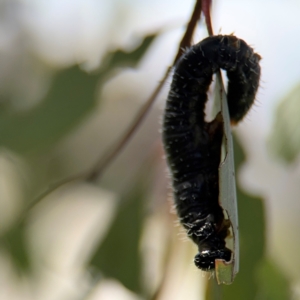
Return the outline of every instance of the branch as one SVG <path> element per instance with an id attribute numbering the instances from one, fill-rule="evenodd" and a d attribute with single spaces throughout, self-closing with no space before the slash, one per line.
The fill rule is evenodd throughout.
<path id="1" fill-rule="evenodd" d="M 102 156 L 95 165 L 89 172 L 84 173 L 73 176 L 60 181 L 50 186 L 41 194 L 33 200 L 29 206 L 28 210 L 32 208 L 42 200 L 46 196 L 55 190 L 63 185 L 71 182 L 77 180 L 81 180 L 94 181 L 100 177 L 103 172 L 121 151 L 129 141 L 149 111 L 150 108 L 157 97 L 170 73 L 172 67 L 169 67 L 165 73 L 162 79 L 156 88 L 150 96 L 144 105 L 138 113 L 135 119 L 118 142 L 116 144 L 113 148 L 108 151 L 106 155 Z M 194 31 L 198 21 L 199 21 L 201 15 L 202 5 L 202 0 L 197 0 L 192 14 L 184 35 L 179 45 L 177 54 L 176 55 L 173 64 L 174 65 L 180 57 L 184 51 L 184 48 L 191 46 L 191 42 Z"/>
<path id="2" fill-rule="evenodd" d="M 173 65 L 174 65 L 181 56 L 183 54 L 184 50 L 186 47 L 190 47 L 192 43 L 192 37 L 196 26 L 198 21 L 200 20 L 202 9 L 202 0 L 197 0 L 191 17 L 186 29 L 186 31 L 180 43 L 177 54 L 174 60 Z"/>
<path id="3" fill-rule="evenodd" d="M 209 36 L 213 36 L 214 35 L 213 32 L 210 13 L 211 4 L 212 0 L 203 0 L 203 11 L 205 18 L 206 25 L 208 32 Z"/>
<path id="4" fill-rule="evenodd" d="M 138 127 L 141 123 L 147 114 L 151 106 L 155 100 L 162 88 L 170 73 L 171 69 L 169 66 L 163 78 L 160 82 L 138 114 L 134 121 L 114 148 L 108 152 L 105 156 L 100 159 L 93 169 L 90 174 L 87 178 L 88 181 L 93 181 L 97 179 L 103 172 L 106 168 L 120 152 L 128 142 L 135 132 Z M 185 33 L 179 45 L 177 54 L 176 55 L 173 64 L 174 65 L 184 52 L 184 49 L 191 46 L 192 37 L 196 26 L 199 20 L 201 15 L 202 5 L 202 0 L 197 0 L 191 17 L 186 29 Z"/>
<path id="5" fill-rule="evenodd" d="M 150 96 L 144 105 L 138 113 L 135 119 L 124 134 L 116 145 L 111 149 L 102 157 L 100 159 L 95 165 L 86 178 L 87 181 L 95 181 L 99 177 L 100 177 L 103 172 L 107 167 L 114 159 L 126 145 L 144 119 L 155 100 L 162 88 L 165 82 L 169 75 L 171 68 L 169 67 L 166 72 L 162 80 L 161 80 L 156 88 Z"/>

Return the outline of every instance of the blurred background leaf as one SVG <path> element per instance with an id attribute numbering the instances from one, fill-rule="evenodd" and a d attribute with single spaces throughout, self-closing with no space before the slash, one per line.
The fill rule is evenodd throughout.
<path id="1" fill-rule="evenodd" d="M 2 115 L 0 118 L 0 144 L 15 151 L 28 153 L 28 152 L 44 150 L 50 147 L 73 128 L 94 106 L 95 100 L 96 85 L 98 81 L 99 77 L 89 75 L 76 66 L 59 72 L 55 77 L 52 84 L 46 96 L 38 106 L 27 112 L 9 115 Z"/>
<path id="2" fill-rule="evenodd" d="M 158 34 L 151 34 L 153 35 L 146 36 L 143 40 L 141 44 L 141 45 L 131 52 L 127 52 L 120 50 L 118 50 L 108 55 L 106 59 L 107 59 L 109 63 L 106 66 L 107 69 L 112 69 L 118 67 L 134 67 L 139 60 L 142 59 L 143 56 L 147 50 L 150 46 L 157 35 Z"/>
<path id="3" fill-rule="evenodd" d="M 139 176 L 136 178 L 135 183 L 129 190 L 128 194 L 123 196 L 113 223 L 105 238 L 96 250 L 90 261 L 91 266 L 95 267 L 104 274 L 105 277 L 112 277 L 120 281 L 124 286 L 133 291 L 138 293 L 142 293 L 142 269 L 140 247 L 140 242 L 142 231 L 144 225 L 145 209 L 145 202 L 147 195 L 147 185 L 149 173 L 145 174 L 146 167 L 143 172 L 139 172 Z"/>
<path id="4" fill-rule="evenodd" d="M 8 230 L 0 239 L 0 245 L 5 252 L 6 250 L 9 254 L 17 269 L 21 273 L 28 272 L 31 268 L 31 264 L 27 247 L 26 242 L 25 228 L 23 223 L 18 223 Z"/>
<path id="5" fill-rule="evenodd" d="M 276 110 L 274 123 L 271 134 L 269 147 L 271 151 L 284 160 L 289 163 L 293 162 L 300 153 L 300 117 L 299 119 L 300 111 L 300 84 L 299 84 L 291 90 L 281 101 L 278 106 Z"/>
<path id="6" fill-rule="evenodd" d="M 54 76 L 53 81 L 47 94 L 37 106 L 31 110 L 8 114 L 4 112 L 0 113 L 0 145 L 23 154 L 35 154 L 50 148 L 73 129 L 94 108 L 96 101 L 97 86 L 101 85 L 110 71 L 117 66 L 135 66 L 143 56 L 156 35 L 152 35 L 144 38 L 139 46 L 131 52 L 127 53 L 119 50 L 110 54 L 110 60 L 104 69 L 97 73 L 89 74 L 76 66 L 60 71 Z M 138 248 L 139 231 L 142 224 L 142 214 L 137 212 L 142 201 L 142 186 L 139 191 L 133 191 L 138 194 L 128 196 L 128 203 L 120 206 L 120 217 L 116 220 L 123 226 L 125 238 L 130 241 L 129 249 L 125 249 L 127 244 L 123 243 L 123 249 L 119 249 L 116 244 L 116 261 L 122 266 L 115 269 L 116 273 L 123 269 L 120 276 L 127 286 L 133 290 L 138 290 L 140 262 L 136 260 Z M 30 263 L 25 234 L 26 225 L 16 222 L 0 239 L 1 247 L 10 254 L 12 260 L 19 271 L 30 271 Z M 124 271 L 130 267 L 132 271 L 131 277 L 124 276 Z M 123 240 L 118 236 L 113 235 L 117 227 L 112 227 L 112 239 Z M 121 263 L 128 253 L 129 259 L 122 263 Z M 105 266 L 109 265 L 110 259 Z M 25 211 L 25 219 L 27 215 Z"/>
<path id="7" fill-rule="evenodd" d="M 77 66 L 61 71 L 54 77 L 53 82 L 47 94 L 40 104 L 30 111 L 7 114 L 0 114 L 0 145 L 21 153 L 30 153 L 47 149 L 51 147 L 64 136 L 72 130 L 93 108 L 96 102 L 97 85 L 106 78 L 108 72 L 118 66 L 134 66 L 143 56 L 155 37 L 155 35 L 151 35 L 144 38 L 140 46 L 133 51 L 128 53 L 119 50 L 110 54 L 109 62 L 104 69 L 98 74 L 89 74 L 82 70 Z"/>
<path id="8" fill-rule="evenodd" d="M 267 300 L 293 299 L 291 292 L 289 279 L 283 274 L 275 263 L 270 258 L 266 258 L 259 267 L 257 279 L 259 283 L 259 291 L 258 295 L 256 299 Z"/>

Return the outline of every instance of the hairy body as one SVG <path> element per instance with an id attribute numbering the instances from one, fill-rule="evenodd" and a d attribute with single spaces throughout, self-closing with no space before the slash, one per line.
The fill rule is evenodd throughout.
<path id="1" fill-rule="evenodd" d="M 220 160 L 223 131 L 222 119 L 218 114 L 212 122 L 205 122 L 205 104 L 207 100 L 207 92 L 212 80 L 212 75 L 220 69 L 226 70 L 228 79 L 228 107 L 232 123 L 237 123 L 244 117 L 254 102 L 259 83 L 260 73 L 260 68 L 259 64 L 260 56 L 242 40 L 232 35 L 226 36 L 219 35 L 206 38 L 186 51 L 176 64 L 172 82 L 166 105 L 163 124 L 163 140 L 169 166 L 172 176 L 175 204 L 180 221 L 187 231 L 188 236 L 197 244 L 199 252 L 195 257 L 195 265 L 202 270 L 210 270 L 215 268 L 215 259 L 224 259 L 229 262 L 232 253 L 226 246 L 225 239 L 229 232 L 230 222 L 224 218 L 223 211 L 218 202 L 219 193 L 218 172 Z"/>

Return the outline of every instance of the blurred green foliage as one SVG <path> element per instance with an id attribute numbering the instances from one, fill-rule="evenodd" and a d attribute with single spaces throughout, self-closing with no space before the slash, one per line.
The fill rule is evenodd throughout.
<path id="1" fill-rule="evenodd" d="M 259 293 L 257 299 L 262 300 L 271 300 L 292 299 L 292 295 L 291 293 L 289 279 L 285 277 L 285 275 L 281 273 L 280 269 L 277 266 L 271 259 L 266 258 L 262 263 L 258 271 L 257 282 L 258 280 L 260 286 Z"/>
<path id="2" fill-rule="evenodd" d="M 38 151 L 44 151 L 48 149 L 72 130 L 79 124 L 82 120 L 94 107 L 97 100 L 97 87 L 101 87 L 110 72 L 117 67 L 134 67 L 143 56 L 154 39 L 156 35 L 151 35 L 144 38 L 139 47 L 131 52 L 126 52 L 119 50 L 108 54 L 106 59 L 109 63 L 104 63 L 104 67 L 97 73 L 88 74 L 77 66 L 72 67 L 58 72 L 54 78 L 49 90 L 45 96 L 37 106 L 31 110 L 24 112 L 0 114 L 0 145 L 20 153 L 34 153 Z"/>
<path id="3" fill-rule="evenodd" d="M 126 52 L 118 50 L 107 55 L 108 63 L 96 73 L 89 74 L 76 66 L 58 72 L 54 77 L 48 92 L 38 105 L 31 110 L 25 112 L 11 113 L 0 113 L 0 145 L 11 150 L 24 154 L 41 155 L 46 152 L 61 139 L 77 126 L 94 107 L 97 99 L 98 86 L 100 88 L 111 71 L 118 66 L 127 66 L 134 67 L 144 55 L 156 36 L 156 34 L 144 37 L 139 46 L 131 52 Z M 114 276 L 120 275 L 120 280 L 133 290 L 138 290 L 138 283 L 140 263 L 133 259 L 124 259 L 127 255 L 136 256 L 137 252 L 136 240 L 139 236 L 141 219 L 133 219 L 136 215 L 131 213 L 131 209 L 135 210 L 140 198 L 134 196 L 128 200 L 129 212 L 126 207 L 120 207 L 121 216 L 117 218 L 121 223 L 122 228 L 126 230 L 123 237 L 128 240 L 132 239 L 128 250 L 126 247 L 127 243 L 123 243 L 121 248 L 115 245 L 116 252 L 114 262 L 118 264 L 118 268 L 111 267 L 117 272 L 112 272 L 108 264 L 113 261 L 107 260 L 103 270 Z M 24 221 L 31 211 L 25 209 L 21 220 L 17 221 L 0 239 L 0 246 L 8 252 L 19 271 L 29 271 L 30 263 L 28 249 L 26 243 Z M 121 240 L 120 236 L 115 236 L 115 226 L 111 235 L 112 240 Z M 131 277 L 124 276 L 125 268 L 132 270 Z"/>
<path id="4" fill-rule="evenodd" d="M 93 256 L 92 256 L 90 264 L 95 267 L 105 275 L 103 276 L 114 278 L 123 283 L 125 287 L 135 292 L 140 293 L 142 292 L 142 267 L 141 254 L 139 250 L 139 246 L 143 227 L 144 226 L 145 208 L 145 201 L 147 194 L 146 182 L 142 182 L 145 176 L 144 172 L 139 174 L 139 178 L 136 179 L 134 186 L 131 187 L 130 191 L 121 201 L 115 218 L 104 240 L 97 248 Z"/>
<path id="5" fill-rule="evenodd" d="M 1 243 L 0 247 L 4 248 L 10 255 L 19 272 L 22 273 L 30 270 L 31 267 L 29 253 L 26 244 L 26 235 L 25 228 L 23 223 L 18 223 L 9 229 L 0 239 L 0 243 Z"/>
<path id="6" fill-rule="evenodd" d="M 0 118 L 0 144 L 14 151 L 25 153 L 29 153 L 46 150 L 71 130 L 94 106 L 95 100 L 96 87 L 99 77 L 94 75 L 89 75 L 76 66 L 59 72 L 55 77 L 52 84 L 47 94 L 40 104 L 32 110 L 15 114 L 3 115 Z"/>
<path id="7" fill-rule="evenodd" d="M 299 84 L 291 90 L 281 101 L 277 107 L 275 116 L 274 125 L 273 124 L 272 129 L 269 146 L 270 151 L 274 153 L 281 158 L 287 162 L 291 163 L 296 159 L 300 152 L 300 117 L 299 119 L 300 111 L 300 84 Z"/>

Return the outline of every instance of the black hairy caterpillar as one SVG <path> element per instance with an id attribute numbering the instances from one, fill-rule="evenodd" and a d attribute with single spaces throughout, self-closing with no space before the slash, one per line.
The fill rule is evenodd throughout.
<path id="1" fill-rule="evenodd" d="M 232 251 L 226 247 L 225 238 L 229 235 L 230 221 L 224 218 L 223 210 L 218 202 L 219 193 L 218 172 L 220 161 L 223 132 L 222 116 L 218 114 L 212 122 L 206 122 L 204 109 L 207 98 L 207 92 L 212 80 L 212 76 L 220 69 L 227 70 L 228 88 L 227 94 L 229 112 L 232 123 L 236 123 L 244 117 L 252 105 L 259 85 L 260 71 L 259 61 L 260 57 L 242 40 L 232 35 L 219 35 L 206 38 L 186 51 L 176 64 L 172 82 L 166 105 L 163 124 L 163 141 L 169 167 L 172 175 L 175 203 L 180 221 L 186 230 L 189 237 L 197 244 L 199 252 L 194 259 L 195 265 L 202 270 L 211 270 L 215 268 L 215 259 L 231 260 Z"/>

